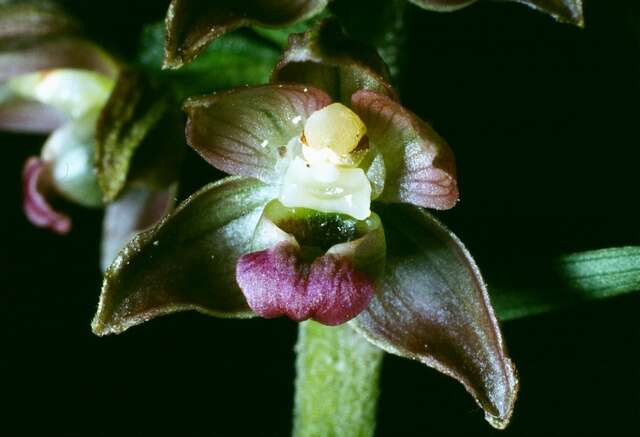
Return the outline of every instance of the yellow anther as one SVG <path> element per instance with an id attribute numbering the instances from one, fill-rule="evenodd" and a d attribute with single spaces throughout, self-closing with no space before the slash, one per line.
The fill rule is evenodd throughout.
<path id="1" fill-rule="evenodd" d="M 340 103 L 333 103 L 312 114 L 307 121 L 304 128 L 304 141 L 307 146 L 316 149 L 322 149 L 327 148 L 336 154 L 340 156 L 348 154 L 356 148 L 366 133 L 366 126 L 356 113 Z"/>

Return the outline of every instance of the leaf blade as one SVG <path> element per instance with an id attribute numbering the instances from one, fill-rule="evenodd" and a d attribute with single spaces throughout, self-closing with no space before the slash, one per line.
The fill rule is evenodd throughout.
<path id="1" fill-rule="evenodd" d="M 640 290 L 640 246 L 627 246 L 588 251 L 563 256 L 548 264 L 554 264 L 548 268 L 556 270 L 556 282 L 549 284 L 542 284 L 536 288 L 490 287 L 492 300 L 500 320 L 507 321 L 541 314 L 569 307 L 586 301 L 606 298 L 633 292 Z"/>

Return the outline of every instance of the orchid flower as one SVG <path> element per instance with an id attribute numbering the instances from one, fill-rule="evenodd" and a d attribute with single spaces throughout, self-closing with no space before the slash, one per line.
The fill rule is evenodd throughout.
<path id="1" fill-rule="evenodd" d="M 240 27 L 256 25 L 272 27 L 284 26 L 299 22 L 318 14 L 329 4 L 330 0 L 177 0 L 172 0 L 167 13 L 166 20 L 165 68 L 178 68 L 194 60 L 210 42 L 230 31 Z M 513 2 L 520 3 L 550 15 L 559 21 L 584 26 L 582 0 L 506 0 Z M 429 11 L 447 12 L 454 11 L 474 4 L 480 0 L 408 0 L 414 4 Z"/>
<path id="2" fill-rule="evenodd" d="M 0 22 L 15 24 L 3 27 L 3 48 L 0 52 L 0 129 L 15 132 L 49 134 L 39 156 L 33 156 L 26 161 L 23 172 L 24 210 L 32 224 L 64 235 L 71 230 L 71 218 L 52 207 L 51 199 L 59 198 L 90 208 L 107 207 L 103 244 L 103 264 L 109 264 L 121 246 L 134 232 L 154 224 L 166 211 L 172 200 L 171 179 L 152 184 L 149 179 L 125 186 L 133 151 L 157 121 L 164 108 L 157 105 L 147 111 L 133 98 L 145 89 L 140 77 L 128 71 L 110 55 L 94 44 L 75 35 L 77 24 L 51 2 L 16 1 L 0 6 Z M 146 165 L 147 170 L 137 170 L 138 175 L 158 164 L 157 160 Z"/>
<path id="3" fill-rule="evenodd" d="M 331 20 L 305 34 L 295 35 L 274 72 L 271 84 L 240 88 L 186 101 L 188 120 L 186 133 L 189 144 L 209 163 L 232 176 L 203 187 L 154 228 L 136 236 L 120 253 L 106 273 L 98 310 L 91 327 L 97 335 L 117 333 L 158 316 L 188 309 L 219 317 L 286 317 L 301 322 L 298 352 L 302 357 L 317 332 L 344 339 L 337 346 L 366 366 L 375 367 L 379 350 L 415 359 L 459 380 L 483 408 L 490 423 L 501 429 L 509 422 L 517 392 L 515 369 L 507 356 L 484 282 L 474 261 L 459 239 L 424 208 L 447 209 L 457 204 L 458 192 L 453 154 L 446 142 L 426 123 L 400 104 L 387 80 L 388 74 L 376 53 L 347 39 Z M 302 368 L 317 361 L 301 359 Z M 319 362 L 332 362 L 328 355 Z"/>

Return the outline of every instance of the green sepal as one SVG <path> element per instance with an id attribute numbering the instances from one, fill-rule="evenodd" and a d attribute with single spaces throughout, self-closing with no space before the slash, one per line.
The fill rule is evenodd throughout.
<path id="1" fill-rule="evenodd" d="M 183 202 L 176 210 L 151 229 L 137 235 L 126 245 L 106 272 L 98 309 L 92 324 L 93 332 L 98 335 L 118 333 L 155 317 L 179 311 L 192 310 L 219 317 L 251 317 L 253 313 L 249 309 L 235 279 L 235 267 L 237 258 L 248 251 L 255 227 L 266 203 L 275 196 L 274 188 L 251 178 L 230 177 L 206 186 Z"/>

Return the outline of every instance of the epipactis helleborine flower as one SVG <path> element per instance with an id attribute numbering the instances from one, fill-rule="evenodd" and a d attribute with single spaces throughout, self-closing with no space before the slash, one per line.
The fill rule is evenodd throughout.
<path id="1" fill-rule="evenodd" d="M 194 60 L 207 46 L 210 42 L 228 32 L 243 26 L 259 25 L 273 27 L 285 26 L 310 18 L 324 10 L 331 0 L 234 0 L 230 1 L 208 0 L 172 0 L 166 16 L 166 29 L 167 33 L 164 64 L 166 68 L 178 68 Z M 557 20 L 581 26 L 584 24 L 582 0 L 506 0 L 516 3 L 520 3 L 550 15 Z M 423 9 L 439 12 L 449 12 L 464 8 L 478 2 L 480 0 L 407 0 Z"/>
<path id="2" fill-rule="evenodd" d="M 242 88 L 188 100 L 185 107 L 188 117 L 186 133 L 189 144 L 208 162 L 232 176 L 208 185 L 190 197 L 156 227 L 135 237 L 122 251 L 106 274 L 98 310 L 92 325 L 96 335 L 118 333 L 157 316 L 190 309 L 219 317 L 286 316 L 295 320 L 312 319 L 327 325 L 347 323 L 380 349 L 420 361 L 460 381 L 482 407 L 492 425 L 502 429 L 509 421 L 517 393 L 515 370 L 506 353 L 484 282 L 473 260 L 458 238 L 421 208 L 446 209 L 454 206 L 458 198 L 454 159 L 448 144 L 428 125 L 401 105 L 386 78 L 388 73 L 375 52 L 346 38 L 331 20 L 302 35 L 293 36 L 268 85 Z"/>
<path id="3" fill-rule="evenodd" d="M 49 200 L 57 197 L 87 207 L 102 207 L 109 202 L 104 223 L 103 248 L 103 263 L 108 265 L 131 234 L 156 222 L 171 205 L 173 180 L 152 181 L 150 176 L 140 177 L 143 173 L 172 173 L 163 168 L 148 170 L 159 163 L 153 159 L 136 169 L 135 184 L 129 183 L 128 172 L 133 151 L 156 122 L 161 111 L 153 109 L 141 113 L 140 94 L 146 89 L 140 76 L 131 73 L 96 45 L 75 35 L 76 23 L 51 2 L 18 1 L 0 5 L 0 25 L 7 23 L 1 36 L 0 65 L 0 129 L 15 132 L 49 134 L 40 154 L 27 159 L 23 172 L 23 206 L 28 219 L 36 225 L 63 235 L 71 230 L 71 218 L 53 208 Z M 137 93 L 126 92 L 136 88 Z M 166 147 L 157 152 L 167 152 Z"/>
<path id="4" fill-rule="evenodd" d="M 58 195 L 69 201 L 88 207 L 99 207 L 103 205 L 102 195 L 94 169 L 96 143 L 95 132 L 98 120 L 115 84 L 116 66 L 97 48 L 87 44 L 84 51 L 87 57 L 102 57 L 96 69 L 78 68 L 71 62 L 63 68 L 47 68 L 52 64 L 60 64 L 63 53 L 52 55 L 49 47 L 44 47 L 43 56 L 52 57 L 32 66 L 35 70 L 19 67 L 21 61 L 27 64 L 32 62 L 28 54 L 17 57 L 19 73 L 11 76 L 4 74 L 6 80 L 0 90 L 0 128 L 16 132 L 51 133 L 44 145 L 39 157 L 32 157 L 27 160 L 23 171 L 24 187 L 24 210 L 30 221 L 37 226 L 44 227 L 58 233 L 67 233 L 71 227 L 71 221 L 69 217 L 57 211 L 50 205 L 48 198 Z M 2 52 L 0 59 L 5 58 L 11 55 Z M 10 68 L 15 69 L 14 65 L 5 67 Z"/>

